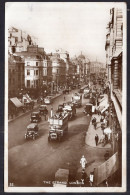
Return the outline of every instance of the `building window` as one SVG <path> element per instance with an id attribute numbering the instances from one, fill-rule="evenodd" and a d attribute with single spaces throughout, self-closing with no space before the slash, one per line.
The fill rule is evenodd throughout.
<path id="1" fill-rule="evenodd" d="M 36 88 L 38 85 L 38 80 L 36 80 Z"/>
<path id="2" fill-rule="evenodd" d="M 30 70 L 27 70 L 27 75 L 30 75 Z"/>
<path id="3" fill-rule="evenodd" d="M 30 88 L 30 80 L 27 80 L 27 88 Z"/>
<path id="4" fill-rule="evenodd" d="M 12 46 L 12 53 L 15 53 L 16 49 L 15 46 Z"/>
<path id="5" fill-rule="evenodd" d="M 38 75 L 38 70 L 36 70 L 36 75 Z"/>
<path id="6" fill-rule="evenodd" d="M 30 62 L 27 62 L 27 66 L 30 66 Z"/>
<path id="7" fill-rule="evenodd" d="M 9 78 L 9 83 L 11 86 L 11 78 Z"/>
<path id="8" fill-rule="evenodd" d="M 15 37 L 15 43 L 19 42 L 18 41 L 18 37 Z"/>
<path id="9" fill-rule="evenodd" d="M 38 66 L 38 62 L 36 62 L 36 66 Z"/>

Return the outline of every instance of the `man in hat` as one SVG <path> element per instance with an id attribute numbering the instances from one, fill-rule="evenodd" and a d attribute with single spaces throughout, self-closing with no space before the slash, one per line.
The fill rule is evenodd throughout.
<path id="1" fill-rule="evenodd" d="M 96 145 L 97 146 L 99 139 L 98 135 L 96 133 L 95 137 L 95 141 Z"/>

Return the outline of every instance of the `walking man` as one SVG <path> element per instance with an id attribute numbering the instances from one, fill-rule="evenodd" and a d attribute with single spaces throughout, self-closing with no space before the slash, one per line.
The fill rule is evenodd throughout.
<path id="1" fill-rule="evenodd" d="M 89 180 L 90 184 L 90 188 L 91 187 L 93 186 L 94 176 L 94 172 L 90 172 Z"/>
<path id="2" fill-rule="evenodd" d="M 86 158 L 83 156 L 85 155 L 83 155 L 80 161 L 80 163 L 83 171 L 84 169 L 85 171 L 85 167 L 87 163 L 87 162 Z"/>
<path id="3" fill-rule="evenodd" d="M 96 131 L 97 126 L 97 122 L 93 122 L 95 123 L 93 124 Z"/>
<path id="4" fill-rule="evenodd" d="M 96 133 L 95 139 L 96 147 L 98 144 L 99 138 L 97 134 Z"/>

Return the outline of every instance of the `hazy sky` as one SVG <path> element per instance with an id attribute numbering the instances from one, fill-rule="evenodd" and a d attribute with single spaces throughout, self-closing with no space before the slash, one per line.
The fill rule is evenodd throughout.
<path id="1" fill-rule="evenodd" d="M 78 3 L 69 3 L 71 2 L 65 3 L 51 3 L 53 2 L 45 3 L 39 3 L 41 2 L 33 3 L 23 3 L 13 2 L 11 3 L 6 3 L 6 24 L 9 28 L 9 26 L 13 26 L 20 29 L 25 31 L 38 38 L 38 44 L 40 47 L 44 47 L 45 51 L 49 52 L 59 48 L 63 48 L 69 52 L 71 57 L 78 54 L 82 51 L 82 53 L 88 56 L 91 60 L 95 60 L 96 58 L 101 61 L 105 63 L 105 47 L 106 31 L 106 27 L 110 17 L 110 8 L 117 6 L 117 3 L 87 3 L 89 2 L 83 3 L 84 2 Z"/>

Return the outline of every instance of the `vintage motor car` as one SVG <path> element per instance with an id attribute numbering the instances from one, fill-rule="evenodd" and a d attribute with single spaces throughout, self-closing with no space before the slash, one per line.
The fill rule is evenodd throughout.
<path id="1" fill-rule="evenodd" d="M 56 111 L 60 112 L 63 112 L 64 104 L 59 104 L 58 106 L 58 110 Z"/>
<path id="2" fill-rule="evenodd" d="M 65 89 L 63 90 L 63 94 L 64 94 L 68 93 L 69 95 L 69 89 Z"/>
<path id="3" fill-rule="evenodd" d="M 29 120 L 33 123 L 36 123 L 41 121 L 41 117 L 40 112 L 32 112 L 31 115 L 31 119 Z"/>
<path id="4" fill-rule="evenodd" d="M 40 114 L 47 115 L 48 114 L 48 110 L 46 105 L 40 105 L 39 110 Z"/>
<path id="5" fill-rule="evenodd" d="M 29 139 L 30 138 L 34 140 L 35 140 L 38 135 L 39 137 L 38 130 L 38 125 L 36 123 L 32 123 L 28 125 L 27 128 L 27 132 L 25 134 L 25 139 Z"/>
<path id="6" fill-rule="evenodd" d="M 84 108 L 84 111 L 82 111 L 86 114 L 92 115 L 93 109 L 92 111 L 93 104 L 87 103 Z"/>
<path id="7" fill-rule="evenodd" d="M 44 99 L 45 104 L 51 104 L 52 102 L 52 96 L 48 96 L 45 98 Z"/>

